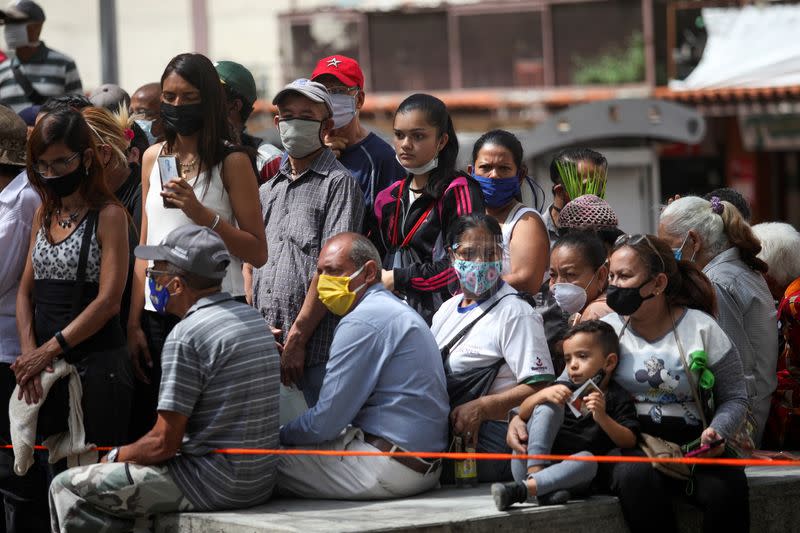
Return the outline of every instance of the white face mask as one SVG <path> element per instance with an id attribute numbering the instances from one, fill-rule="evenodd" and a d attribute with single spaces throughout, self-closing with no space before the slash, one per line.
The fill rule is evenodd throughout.
<path id="1" fill-rule="evenodd" d="M 28 42 L 27 24 L 5 24 L 4 35 L 6 43 L 9 49 L 15 49 L 36 44 Z"/>
<path id="2" fill-rule="evenodd" d="M 356 97 L 345 94 L 333 94 L 331 97 L 333 108 L 334 129 L 342 128 L 350 123 L 356 115 Z"/>
<path id="3" fill-rule="evenodd" d="M 559 306 L 565 312 L 570 315 L 580 312 L 584 307 L 588 298 L 585 288 L 575 284 L 569 283 L 555 283 L 552 288 L 553 296 Z M 599 268 L 586 286 L 588 288 L 594 281 L 599 271 Z"/>
<path id="4" fill-rule="evenodd" d="M 414 175 L 419 175 L 428 173 L 434 169 L 438 167 L 438 155 L 426 164 L 422 166 L 418 167 L 408 167 L 404 166 L 401 160 L 396 156 L 396 158 L 399 164 L 405 169 L 407 173 Z"/>
<path id="5" fill-rule="evenodd" d="M 585 289 L 577 285 L 570 283 L 557 283 L 552 286 L 552 291 L 554 298 L 561 309 L 566 313 L 571 315 L 582 310 L 587 300 L 587 295 Z"/>
<path id="6" fill-rule="evenodd" d="M 307 156 L 323 146 L 320 136 L 321 126 L 321 121 L 302 119 L 287 119 L 285 120 L 280 120 L 278 126 L 282 144 L 290 156 L 294 158 L 302 158 Z"/>

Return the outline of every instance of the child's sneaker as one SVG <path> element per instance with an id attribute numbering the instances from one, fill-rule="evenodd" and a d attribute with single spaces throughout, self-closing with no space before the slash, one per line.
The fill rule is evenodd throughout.
<path id="1" fill-rule="evenodd" d="M 503 511 L 507 509 L 515 503 L 522 503 L 528 500 L 528 490 L 527 485 L 523 482 L 508 482 L 506 483 L 494 483 L 491 487 L 491 492 L 496 506 L 499 511 Z"/>
<path id="2" fill-rule="evenodd" d="M 568 502 L 571 496 L 568 490 L 557 490 L 550 493 L 543 495 L 537 496 L 537 501 L 540 506 L 553 505 L 559 505 L 564 504 Z"/>

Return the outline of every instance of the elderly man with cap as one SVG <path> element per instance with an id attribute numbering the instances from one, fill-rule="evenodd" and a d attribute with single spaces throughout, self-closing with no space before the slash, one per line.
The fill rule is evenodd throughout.
<path id="1" fill-rule="evenodd" d="M 381 256 L 367 237 L 353 233 L 342 233 L 328 240 L 321 251 L 318 263 L 318 292 L 320 300 L 332 313 L 343 317 L 336 330 L 318 403 L 299 417 L 283 426 L 280 433 L 281 444 L 316 449 L 375 452 L 384 451 L 440 452 L 446 448 L 449 401 L 440 353 L 433 335 L 421 316 L 383 287 L 381 280 Z M 280 458 L 278 470 L 279 492 L 313 498 L 348 499 L 380 499 L 410 496 L 435 487 L 441 474 L 441 462 L 412 457 L 329 457 L 302 455 L 287 455 Z"/>
<path id="2" fill-rule="evenodd" d="M 299 385 L 309 406 L 315 405 L 321 387 L 337 317 L 327 312 L 317 296 L 317 260 L 324 241 L 342 231 L 361 231 L 364 211 L 363 197 L 357 183 L 321 140 L 333 127 L 331 98 L 324 86 L 306 79 L 298 79 L 289 84 L 276 95 L 273 102 L 279 110 L 275 120 L 287 157 L 274 177 L 260 188 L 260 197 L 267 238 L 268 262 L 253 272 L 253 304 L 260 310 L 279 341 L 284 344 L 281 356 L 282 383 Z"/>
<path id="3" fill-rule="evenodd" d="M 256 165 L 260 182 L 266 181 L 276 174 L 280 166 L 282 153 L 278 148 L 264 141 L 245 132 L 246 122 L 253 110 L 253 106 L 257 98 L 257 91 L 255 81 L 250 71 L 241 64 L 231 61 L 219 61 L 214 64 L 225 91 L 228 108 L 228 118 L 235 136 L 239 143 L 257 150 L 258 154 Z"/>
<path id="4" fill-rule="evenodd" d="M 274 448 L 278 443 L 278 354 L 259 313 L 219 289 L 231 259 L 221 238 L 208 228 L 188 224 L 169 233 L 159 246 L 137 246 L 135 256 L 155 262 L 147 272 L 152 301 L 157 310 L 183 317 L 167 338 L 162 355 L 163 371 L 159 394 L 158 419 L 151 431 L 134 443 L 112 449 L 99 464 L 70 469 L 54 478 L 50 490 L 52 531 L 132 531 L 136 518 L 173 511 L 238 509 L 255 505 L 270 498 L 275 481 L 277 457 L 261 455 L 224 455 L 211 452 L 220 448 Z"/>
<path id="5" fill-rule="evenodd" d="M 0 440 L 10 444 L 8 402 L 16 385 L 15 373 L 9 368 L 21 353 L 16 324 L 16 298 L 30 243 L 31 229 L 35 212 L 41 201 L 23 172 L 26 161 L 26 125 L 12 110 L 0 105 L 0 251 L 0 339 L 0 397 L 6 407 L 0 410 Z M 10 450 L 3 450 L 0 454 L 0 486 L 6 511 L 4 523 L 8 532 L 40 531 L 46 528 L 46 518 L 47 510 L 45 473 L 41 463 L 37 462 L 25 476 L 19 477 L 13 473 L 13 455 Z"/>
<path id="6" fill-rule="evenodd" d="M 69 57 L 46 46 L 39 38 L 45 18 L 44 12 L 40 6 L 31 0 L 19 0 L 10 4 L 5 10 L 0 11 L 0 23 L 4 24 L 4 36 L 9 49 L 14 51 L 14 55 L 0 63 L 0 104 L 7 105 L 17 112 L 30 106 L 43 104 L 48 97 L 69 93 L 80 93 L 82 89 L 81 81 L 74 61 Z"/>
<path id="7" fill-rule="evenodd" d="M 396 181 L 405 178 L 405 172 L 396 159 L 395 150 L 379 136 L 363 127 L 360 122 L 359 111 L 365 103 L 364 75 L 357 61 L 346 56 L 336 55 L 320 59 L 310 78 L 324 85 L 330 93 L 333 107 L 333 128 L 323 139 L 359 184 L 364 196 L 365 206 L 365 230 L 371 229 L 376 223 L 372 214 L 375 196 Z"/>

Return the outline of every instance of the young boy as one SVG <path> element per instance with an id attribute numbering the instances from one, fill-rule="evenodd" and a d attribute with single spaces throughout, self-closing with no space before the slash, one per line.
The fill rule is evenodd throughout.
<path id="1" fill-rule="evenodd" d="M 568 381 L 559 381 L 526 399 L 521 406 L 519 415 L 527 424 L 528 440 L 527 451 L 529 455 L 552 454 L 583 456 L 604 455 L 614 448 L 632 448 L 636 444 L 639 428 L 634 405 L 630 395 L 611 378 L 618 362 L 619 344 L 614 328 L 604 322 L 593 320 L 574 325 L 565 335 L 563 346 Z M 498 510 L 504 510 L 515 503 L 524 502 L 535 497 L 540 505 L 567 503 L 570 497 L 569 491 L 584 491 L 589 488 L 597 473 L 597 463 L 585 461 L 565 461 L 549 465 L 545 461 L 527 460 L 527 473 L 522 460 L 511 460 L 515 482 L 492 484 L 491 491 Z M 577 419 L 565 405 L 575 390 L 597 375 L 601 392 L 593 392 L 582 400 L 589 413 Z"/>

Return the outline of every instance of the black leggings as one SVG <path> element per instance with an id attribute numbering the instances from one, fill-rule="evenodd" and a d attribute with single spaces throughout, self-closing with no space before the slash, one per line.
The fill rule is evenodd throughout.
<path id="1" fill-rule="evenodd" d="M 692 496 L 686 496 L 687 482 L 671 478 L 657 471 L 648 463 L 616 463 L 611 470 L 610 478 L 611 491 L 619 497 L 625 519 L 632 533 L 645 532 L 674 532 L 678 530 L 671 499 L 675 496 L 683 496 L 703 511 L 703 532 L 749 532 L 750 519 L 749 508 L 749 488 L 743 468 L 724 466 L 696 466 L 694 471 Z M 624 455 L 645 455 L 638 450 L 625 450 Z"/>

